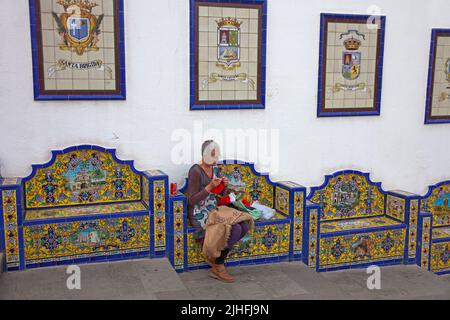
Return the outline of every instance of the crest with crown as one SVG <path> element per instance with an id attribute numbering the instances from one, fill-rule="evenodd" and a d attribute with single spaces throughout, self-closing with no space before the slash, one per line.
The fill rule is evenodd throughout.
<path id="1" fill-rule="evenodd" d="M 83 11 L 90 13 L 95 6 L 96 8 L 99 4 L 91 2 L 88 0 L 58 0 L 57 3 L 64 7 L 65 12 L 66 10 L 72 6 L 76 6 L 80 8 L 82 12 Z"/>
<path id="2" fill-rule="evenodd" d="M 361 41 L 357 39 L 352 36 L 352 37 L 347 39 L 344 41 L 344 45 L 347 50 L 353 51 L 358 50 L 361 45 Z"/>
<path id="3" fill-rule="evenodd" d="M 226 27 L 234 27 L 238 29 L 240 29 L 242 22 L 238 21 L 236 18 L 226 17 L 228 18 L 223 18 L 217 21 L 216 21 L 218 25 L 219 28 Z"/>

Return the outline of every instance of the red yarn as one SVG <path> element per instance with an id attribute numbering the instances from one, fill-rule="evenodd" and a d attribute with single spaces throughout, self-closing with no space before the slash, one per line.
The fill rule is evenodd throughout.
<path id="1" fill-rule="evenodd" d="M 211 193 L 219 195 L 220 194 L 224 191 L 225 187 L 225 185 L 223 181 L 219 184 L 219 185 L 211 190 Z"/>
<path id="2" fill-rule="evenodd" d="M 224 206 L 230 204 L 231 202 L 230 196 L 224 196 L 226 197 L 222 197 L 218 202 L 219 207 L 220 206 Z"/>

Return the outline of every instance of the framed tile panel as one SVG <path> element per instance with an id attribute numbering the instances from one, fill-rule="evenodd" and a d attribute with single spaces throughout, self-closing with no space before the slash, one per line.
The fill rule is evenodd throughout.
<path id="1" fill-rule="evenodd" d="M 429 71 L 427 92 L 426 107 L 425 124 L 450 123 L 450 29 L 433 29 L 432 34 L 430 54 Z"/>
<path id="2" fill-rule="evenodd" d="M 33 63 L 34 94 L 35 100 L 124 100 L 126 96 L 125 75 L 124 18 L 123 0 L 29 0 L 30 12 Z"/>
<path id="3" fill-rule="evenodd" d="M 380 115 L 380 108 L 385 27 L 386 18 L 382 16 L 373 17 L 365 15 L 329 14 L 325 13 L 321 15 L 318 104 L 317 113 L 318 117 L 349 116 L 375 116 Z"/>
<path id="4" fill-rule="evenodd" d="M 226 0 L 221 1 L 213 0 L 190 0 L 190 110 L 230 109 L 265 109 L 265 104 L 266 46 L 267 0 Z"/>

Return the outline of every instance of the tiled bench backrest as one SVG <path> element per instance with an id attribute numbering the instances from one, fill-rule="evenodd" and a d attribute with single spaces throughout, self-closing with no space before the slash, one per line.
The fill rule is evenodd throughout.
<path id="1" fill-rule="evenodd" d="M 421 203 L 420 207 L 422 212 L 428 212 L 432 214 L 433 220 L 433 227 L 450 226 L 450 181 L 445 181 L 429 188 L 429 191 L 427 195 L 421 199 Z"/>
<path id="2" fill-rule="evenodd" d="M 32 174 L 24 180 L 25 204 L 26 209 L 33 209 L 86 204 L 113 203 L 128 201 L 138 201 L 142 199 L 141 187 L 142 183 L 141 175 L 134 169 L 132 161 L 122 161 L 116 158 L 115 151 L 92 146 L 70 148 L 62 151 L 53 151 L 52 161 L 44 165 L 34 165 Z"/>
<path id="3" fill-rule="evenodd" d="M 274 207 L 274 188 L 275 184 L 271 182 L 269 176 L 265 174 L 261 174 L 256 171 L 253 163 L 240 163 L 236 161 L 229 161 L 219 164 L 220 176 L 224 176 L 228 178 L 230 182 L 230 185 L 243 185 L 243 198 L 250 202 L 257 201 L 269 207 Z"/>
<path id="4" fill-rule="evenodd" d="M 272 208 L 276 205 L 280 212 L 288 214 L 288 195 L 283 198 L 284 194 L 280 193 L 279 200 L 275 204 L 274 199 L 276 184 L 272 182 L 267 174 L 259 173 L 256 171 L 253 163 L 244 162 L 232 160 L 233 161 L 223 161 L 218 164 L 220 175 L 228 178 L 230 182 L 230 186 L 235 185 L 241 185 L 243 198 L 250 202 L 257 201 L 261 204 Z M 184 186 L 180 190 L 187 198 L 187 188 L 188 180 L 186 177 Z"/>
<path id="5" fill-rule="evenodd" d="M 327 175 L 324 184 L 319 187 L 313 187 L 307 199 L 321 206 L 321 212 L 320 221 L 328 221 L 352 218 L 366 218 L 385 214 L 384 194 L 382 193 L 381 184 L 372 182 L 369 177 L 369 174 L 355 171 L 342 171 L 331 175 Z"/>

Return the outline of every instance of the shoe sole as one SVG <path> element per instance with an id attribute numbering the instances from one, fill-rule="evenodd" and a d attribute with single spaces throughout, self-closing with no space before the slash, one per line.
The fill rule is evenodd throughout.
<path id="1" fill-rule="evenodd" d="M 221 278 L 213 273 L 211 272 L 210 271 L 209 275 L 211 278 L 227 283 L 234 283 L 234 280 L 228 280 Z"/>

